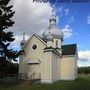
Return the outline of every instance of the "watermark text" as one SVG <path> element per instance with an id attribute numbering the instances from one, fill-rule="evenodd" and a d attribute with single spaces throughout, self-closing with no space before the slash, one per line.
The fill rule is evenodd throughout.
<path id="1" fill-rule="evenodd" d="M 90 0 L 33 0 L 33 2 L 38 3 L 57 3 L 55 2 L 60 3 L 89 3 L 90 1 Z"/>

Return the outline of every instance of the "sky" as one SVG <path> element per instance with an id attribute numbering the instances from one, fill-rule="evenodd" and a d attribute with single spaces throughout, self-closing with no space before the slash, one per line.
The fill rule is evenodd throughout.
<path id="1" fill-rule="evenodd" d="M 31 0 L 13 0 L 10 2 L 13 6 L 13 10 L 15 11 L 15 14 L 12 19 L 16 22 L 15 23 L 13 27 L 8 29 L 10 30 L 8 31 L 13 31 L 14 33 L 15 41 L 11 44 L 10 48 L 12 48 L 16 50 L 19 50 L 20 48 L 20 43 L 22 39 L 22 35 L 24 31 L 26 34 L 26 40 L 34 33 L 36 33 L 40 35 L 42 35 L 42 32 L 46 30 L 49 25 L 49 21 L 48 21 L 52 13 L 52 6 L 54 9 L 54 13 L 56 17 L 57 21 L 57 27 L 58 27 L 63 31 L 64 35 L 64 40 L 63 44 L 71 44 L 75 43 L 77 44 L 78 52 L 78 66 L 90 66 L 90 39 L 89 41 L 90 35 L 90 1 L 88 0 L 85 2 L 79 2 L 75 3 L 69 2 L 70 3 L 64 2 L 57 2 L 57 0 L 56 1 L 55 3 L 51 3 L 51 4 L 47 2 L 48 3 L 41 3 Z M 66 1 L 64 0 L 58 0 L 61 1 Z M 86 0 L 80 0 L 80 1 L 84 1 Z M 71 0 L 73 1 L 75 1 L 75 0 Z M 77 0 L 78 2 L 79 0 Z"/>

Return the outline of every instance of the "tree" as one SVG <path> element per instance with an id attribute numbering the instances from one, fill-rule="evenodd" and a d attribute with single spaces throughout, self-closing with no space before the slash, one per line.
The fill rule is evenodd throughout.
<path id="1" fill-rule="evenodd" d="M 3 56 L 5 59 L 5 61 L 8 57 L 8 60 L 12 60 L 12 58 L 15 62 L 17 55 L 18 57 L 18 52 L 8 48 L 11 42 L 12 42 L 16 39 L 13 38 L 13 32 L 10 31 L 6 32 L 6 28 L 7 30 L 8 28 L 13 26 L 14 22 L 11 18 L 12 18 L 15 12 L 11 10 L 13 9 L 12 8 L 13 6 L 9 4 L 10 0 L 0 0 L 0 56 Z"/>
<path id="2" fill-rule="evenodd" d="M 80 74 L 84 74 L 86 75 L 90 74 L 90 66 L 86 67 L 79 67 L 78 69 L 78 73 Z"/>
<path id="3" fill-rule="evenodd" d="M 4 77 L 9 74 L 18 74 L 18 63 L 13 63 L 9 61 L 3 59 L 1 60 L 0 61 L 0 78 Z"/>

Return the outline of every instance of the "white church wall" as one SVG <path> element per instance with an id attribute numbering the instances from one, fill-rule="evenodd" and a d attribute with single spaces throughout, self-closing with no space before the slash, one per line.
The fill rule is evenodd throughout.
<path id="1" fill-rule="evenodd" d="M 74 63 L 75 73 L 75 78 L 78 78 L 78 70 L 77 61 L 78 59 L 77 54 L 74 59 Z"/>
<path id="2" fill-rule="evenodd" d="M 35 36 L 33 36 L 28 42 L 26 46 L 24 47 L 25 55 L 22 57 L 20 57 L 19 72 L 19 73 L 23 73 L 27 74 L 28 78 L 31 78 L 31 76 L 33 73 L 37 73 L 37 74 L 42 76 L 40 76 L 41 80 L 41 83 L 52 83 L 54 82 L 62 79 L 63 80 L 73 80 L 77 78 L 77 57 L 75 55 L 65 56 L 60 57 L 59 55 L 60 54 L 55 51 L 56 50 L 47 51 L 43 52 L 43 51 L 46 46 L 46 44 L 45 44 L 41 41 Z M 35 60 L 33 59 L 39 60 L 39 63 L 37 64 L 28 64 L 28 60 L 29 62 Z M 36 49 L 33 49 L 33 45 L 36 45 L 37 46 Z M 53 39 L 55 40 L 54 43 L 56 45 L 55 41 L 59 39 Z M 58 42 L 59 45 L 62 42 Z M 35 76 L 36 78 L 38 77 L 36 76 Z"/>
<path id="3" fill-rule="evenodd" d="M 53 47 L 56 48 L 61 48 L 62 42 L 60 39 L 54 38 L 53 43 Z"/>
<path id="4" fill-rule="evenodd" d="M 25 71 L 24 73 L 25 70 L 24 69 L 25 67 L 23 62 L 25 58 L 23 54 L 22 56 L 20 56 L 19 60 L 20 58 L 19 63 L 19 73 L 20 77 L 18 78 L 22 79 L 26 78 L 24 76 Z"/>
<path id="5" fill-rule="evenodd" d="M 76 60 L 74 56 L 63 56 L 61 60 L 61 80 L 75 80 L 76 78 L 75 71 L 76 73 L 76 61 L 74 60 Z"/>
<path id="6" fill-rule="evenodd" d="M 48 41 L 47 43 L 47 47 L 53 47 L 53 42 L 52 41 Z"/>
<path id="7" fill-rule="evenodd" d="M 27 70 L 28 74 L 27 74 L 29 79 L 40 79 L 41 78 L 40 75 L 41 77 L 40 64 L 30 64 L 32 65 L 28 64 L 27 65 Z"/>
<path id="8" fill-rule="evenodd" d="M 53 82 L 52 79 L 52 51 L 50 52 L 44 52 L 44 57 L 43 70 L 43 74 L 41 78 L 41 83 L 45 83 L 49 84 Z"/>
<path id="9" fill-rule="evenodd" d="M 22 70 L 23 66 L 22 68 L 23 64 L 22 66 L 23 61 L 21 60 L 23 60 L 23 56 L 20 56 L 19 60 L 20 58 L 19 63 L 19 73 L 22 73 Z"/>
<path id="10" fill-rule="evenodd" d="M 60 55 L 53 50 L 45 50 L 44 55 L 45 56 L 44 59 L 44 72 L 43 70 L 44 74 L 43 78 L 41 78 L 41 83 L 47 83 L 48 84 L 53 83 L 59 80 L 60 80 Z"/>
<path id="11" fill-rule="evenodd" d="M 58 81 L 56 80 L 60 80 L 60 56 L 55 53 L 54 52 L 52 58 L 53 56 L 53 60 L 52 64 L 54 65 L 52 65 L 53 69 L 53 82 Z"/>
<path id="12" fill-rule="evenodd" d="M 26 58 L 25 56 L 26 60 L 29 58 L 38 58 L 39 60 L 39 57 L 42 61 L 43 59 L 43 50 L 45 47 L 46 46 L 42 43 L 40 43 L 42 42 L 35 37 L 37 36 L 33 36 L 33 38 L 29 41 L 27 46 L 25 48 L 26 54 Z M 33 47 L 33 45 L 37 45 L 37 48 L 35 50 L 31 47 Z"/>
<path id="13" fill-rule="evenodd" d="M 28 42 L 26 46 L 24 48 L 25 52 L 25 56 L 23 61 L 22 59 L 23 63 L 24 64 L 22 64 L 24 68 L 23 71 L 23 72 L 28 74 L 29 73 L 30 74 L 28 70 L 27 62 L 33 60 L 33 59 L 37 59 L 40 60 L 41 63 L 39 64 L 40 66 L 40 70 L 37 69 L 37 71 L 41 73 L 43 69 L 43 67 L 41 71 L 42 64 L 41 66 L 42 61 L 43 63 L 44 57 L 43 50 L 45 47 L 45 45 L 35 36 L 33 36 Z M 35 49 L 31 48 L 34 46 L 32 45 L 37 45 L 37 48 Z M 36 70 L 32 69 L 33 72 Z M 20 70 L 19 69 L 19 71 L 20 71 Z"/>

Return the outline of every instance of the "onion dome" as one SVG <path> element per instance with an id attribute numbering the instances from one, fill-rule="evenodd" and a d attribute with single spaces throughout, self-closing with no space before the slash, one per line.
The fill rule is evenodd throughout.
<path id="1" fill-rule="evenodd" d="M 26 42 L 25 37 L 25 33 L 23 33 L 23 39 L 20 44 L 22 46 L 24 46 Z"/>
<path id="2" fill-rule="evenodd" d="M 46 38 L 48 42 L 49 41 L 53 41 L 53 38 L 51 33 L 50 31 Z"/>
<path id="3" fill-rule="evenodd" d="M 20 44 L 21 46 L 25 45 L 26 41 L 27 40 L 22 40 Z"/>
<path id="4" fill-rule="evenodd" d="M 50 32 L 53 38 L 57 38 L 63 40 L 63 35 L 62 31 L 58 28 L 56 26 L 56 18 L 57 17 L 53 16 L 49 19 L 49 24 L 50 22 L 49 28 L 44 31 L 42 35 L 42 37 L 45 41 L 46 40 L 49 34 Z"/>

